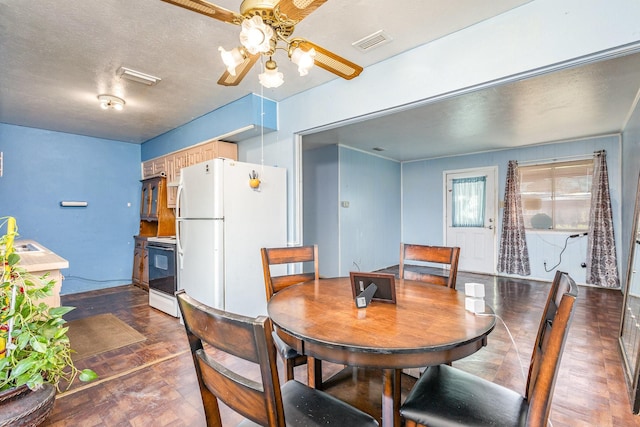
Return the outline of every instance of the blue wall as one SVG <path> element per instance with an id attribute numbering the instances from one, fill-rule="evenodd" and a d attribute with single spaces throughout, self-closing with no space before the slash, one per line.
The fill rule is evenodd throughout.
<path id="1" fill-rule="evenodd" d="M 141 159 L 144 161 L 197 144 L 245 127 L 249 125 L 255 125 L 254 129 L 243 133 L 243 139 L 260 134 L 262 125 L 264 134 L 277 130 L 277 105 L 274 101 L 260 97 L 254 94 L 250 94 L 233 102 L 195 119 L 188 123 L 149 140 L 142 144 Z M 228 141 L 236 141 L 240 137 L 231 137 Z"/>
<path id="2" fill-rule="evenodd" d="M 340 276 L 348 276 L 350 271 L 371 271 L 397 264 L 400 251 L 400 215 L 401 209 L 400 176 L 400 163 L 395 161 L 340 146 L 340 202 L 349 202 L 349 207 L 340 206 Z"/>
<path id="3" fill-rule="evenodd" d="M 325 277 L 348 276 L 350 271 L 371 271 L 397 264 L 399 251 L 401 199 L 400 194 L 400 163 L 356 150 L 336 145 L 332 145 L 303 152 L 303 217 L 304 221 L 303 240 L 305 244 L 319 244 L 320 274 Z"/>
<path id="4" fill-rule="evenodd" d="M 339 148 L 340 202 L 348 202 L 348 207 L 339 206 L 340 254 L 340 276 L 348 276 L 349 271 L 371 271 L 397 264 L 399 255 L 401 208 L 401 168 L 398 162 L 344 147 Z"/>
<path id="5" fill-rule="evenodd" d="M 184 148 L 251 124 L 256 127 L 247 134 L 259 134 L 263 110 L 265 132 L 273 132 L 277 126 L 277 106 L 275 102 L 251 94 L 155 138 L 141 145 L 5 124 L 0 124 L 0 149 L 4 154 L 4 175 L 0 180 L 0 216 L 15 216 L 18 222 L 20 238 L 35 240 L 69 261 L 69 268 L 62 271 L 64 277 L 62 294 L 69 294 L 131 283 L 134 237 L 139 231 L 140 187 L 142 152 L 145 160 Z M 88 208 L 61 208 L 59 202 L 64 200 L 88 201 Z"/>
<path id="6" fill-rule="evenodd" d="M 504 192 L 507 164 L 509 160 L 528 161 L 560 159 L 571 156 L 592 155 L 594 151 L 605 149 L 607 153 L 607 163 L 609 175 L 619 271 L 622 257 L 621 244 L 626 241 L 626 237 L 621 238 L 621 197 L 620 138 L 616 135 L 562 143 L 540 145 L 526 148 L 506 150 L 408 163 L 403 163 L 403 239 L 428 244 L 443 244 L 443 217 L 445 210 L 443 203 L 443 171 L 492 166 L 498 166 L 498 200 L 504 200 Z M 542 231 L 526 233 L 531 267 L 531 278 L 546 280 L 551 280 L 556 271 L 546 272 L 543 263 L 546 258 L 548 267 L 555 265 L 558 261 L 568 233 Z M 557 268 L 567 272 L 579 283 L 585 283 L 585 269 L 580 267 L 581 262 L 586 262 L 587 237 L 569 240 L 566 251 L 562 254 L 562 262 Z M 502 209 L 500 209 L 498 224 L 498 237 L 502 221 Z"/>
<path id="7" fill-rule="evenodd" d="M 20 238 L 35 240 L 69 261 L 69 268 L 62 271 L 65 278 L 61 293 L 66 294 L 131 283 L 133 256 L 133 235 L 137 234 L 139 223 L 140 159 L 140 145 L 4 124 L 0 124 L 0 149 L 4 154 L 4 173 L 0 180 L 0 216 L 13 216 L 17 218 Z M 62 200 L 88 201 L 88 208 L 64 208 L 59 205 Z"/>
<path id="8" fill-rule="evenodd" d="M 338 277 L 340 261 L 339 222 L 339 182 L 338 145 L 331 145 L 325 147 L 304 151 L 303 159 L 303 245 L 318 244 L 319 269 L 322 277 Z"/>

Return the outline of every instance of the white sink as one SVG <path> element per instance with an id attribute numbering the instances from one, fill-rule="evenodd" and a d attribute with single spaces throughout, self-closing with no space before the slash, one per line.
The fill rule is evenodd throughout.
<path id="1" fill-rule="evenodd" d="M 19 243 L 14 245 L 14 250 L 16 253 L 33 252 L 43 252 L 43 249 L 34 244 L 30 243 L 23 243 L 21 244 Z"/>

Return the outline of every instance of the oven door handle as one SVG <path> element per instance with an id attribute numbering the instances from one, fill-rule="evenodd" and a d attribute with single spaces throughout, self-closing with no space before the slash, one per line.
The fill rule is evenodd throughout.
<path id="1" fill-rule="evenodd" d="M 159 246 L 147 245 L 147 249 L 151 249 L 165 251 L 174 252 L 174 249 L 172 248 L 168 248 Z"/>

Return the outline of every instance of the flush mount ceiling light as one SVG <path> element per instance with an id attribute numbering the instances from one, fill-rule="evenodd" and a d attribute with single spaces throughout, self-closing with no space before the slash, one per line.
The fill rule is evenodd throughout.
<path id="1" fill-rule="evenodd" d="M 230 86 L 237 86 L 262 55 L 268 57 L 264 72 L 258 75 L 260 82 L 266 87 L 276 87 L 283 83 L 283 76 L 277 70 L 271 58 L 277 50 L 284 50 L 292 62 L 296 64 L 301 77 L 307 74 L 314 64 L 340 77 L 349 80 L 358 76 L 364 70 L 360 66 L 332 52 L 302 38 L 290 38 L 296 25 L 303 19 L 328 0 L 243 0 L 240 6 L 239 14 L 203 0 L 162 0 L 167 2 L 224 22 L 234 24 L 242 27 L 239 37 L 242 46 L 228 51 L 221 47 L 219 48 L 226 70 L 217 82 L 221 85 Z M 265 86 L 264 82 L 275 82 L 280 82 L 275 86 Z"/>
<path id="2" fill-rule="evenodd" d="M 116 75 L 121 78 L 140 83 L 150 86 L 156 85 L 162 78 L 157 77 L 134 70 L 125 67 L 121 67 L 116 71 Z"/>
<path id="3" fill-rule="evenodd" d="M 97 98 L 100 102 L 100 107 L 105 110 L 108 109 L 114 109 L 119 111 L 123 110 L 125 104 L 124 100 L 118 97 L 111 95 L 106 94 L 102 94 L 97 96 Z"/>

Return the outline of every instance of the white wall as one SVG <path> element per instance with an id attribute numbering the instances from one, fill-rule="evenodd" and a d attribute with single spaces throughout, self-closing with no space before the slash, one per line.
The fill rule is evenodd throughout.
<path id="1" fill-rule="evenodd" d="M 631 244 L 635 205 L 635 196 L 638 190 L 638 180 L 640 172 L 640 108 L 636 107 L 634 113 L 630 118 L 622 137 L 622 191 L 625 196 L 622 203 L 622 231 L 621 235 L 622 253 L 622 266 L 621 275 L 623 286 L 626 286 L 626 276 L 628 267 L 629 255 L 629 249 Z"/>

